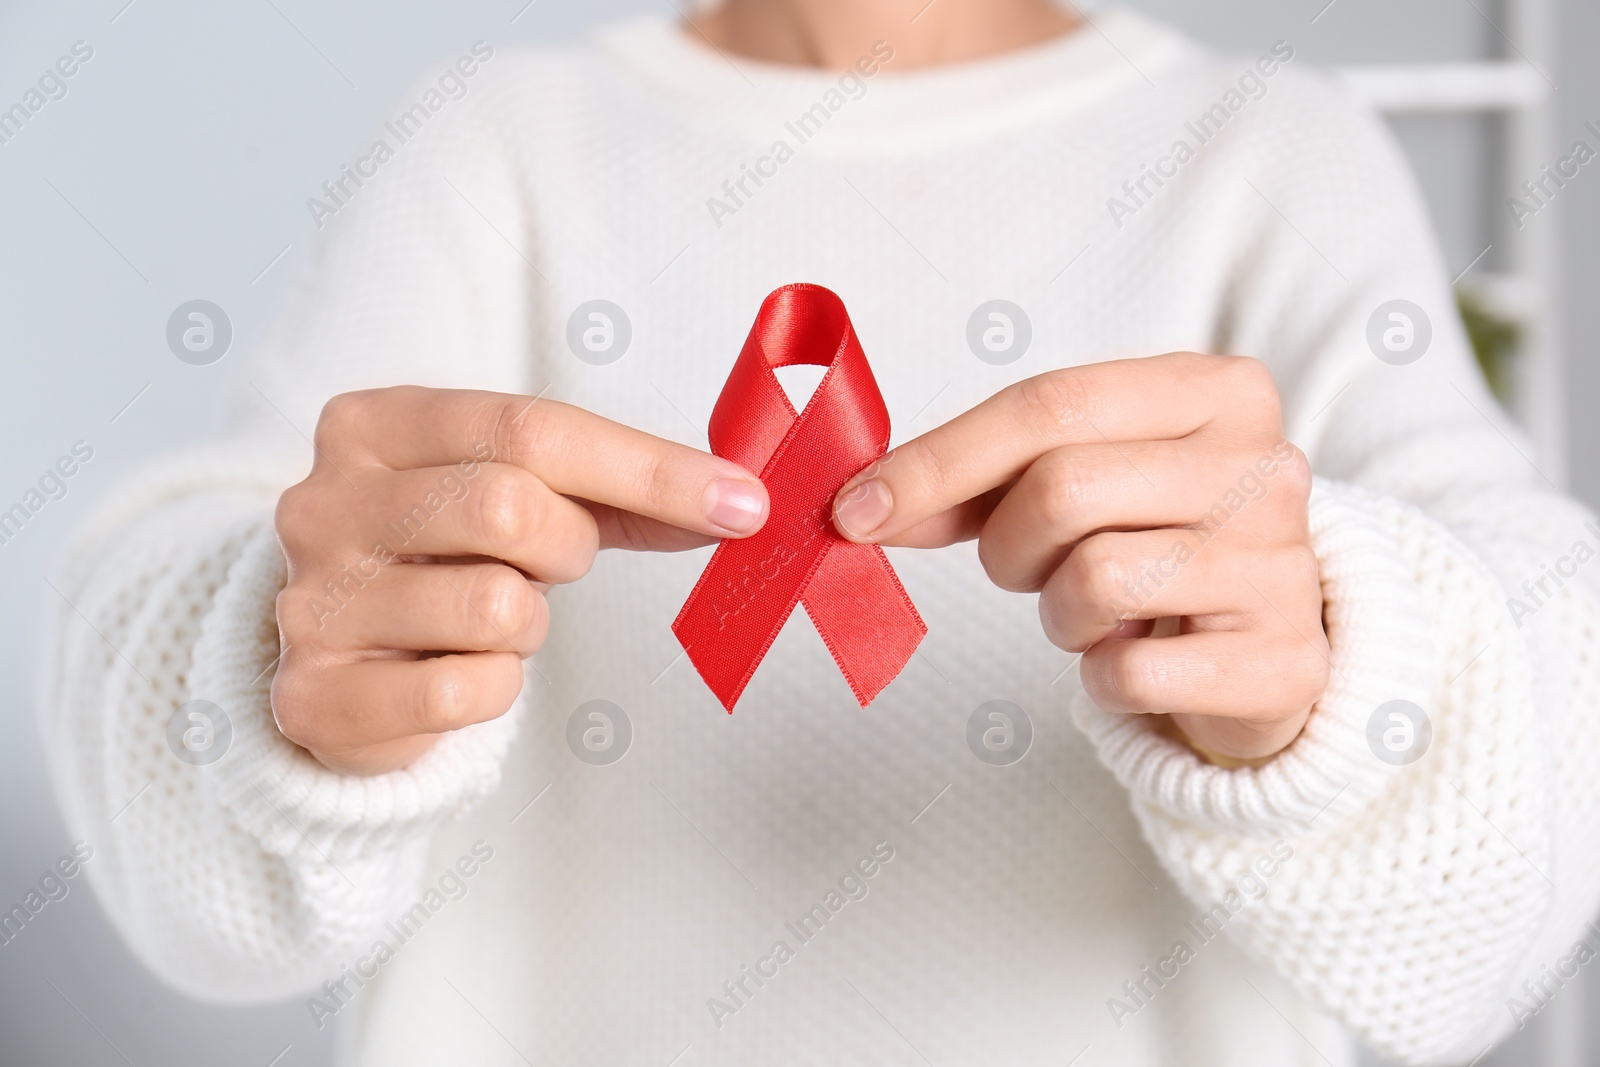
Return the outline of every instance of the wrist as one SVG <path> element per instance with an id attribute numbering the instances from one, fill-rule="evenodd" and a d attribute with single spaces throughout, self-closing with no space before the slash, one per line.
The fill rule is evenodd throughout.
<path id="1" fill-rule="evenodd" d="M 1251 720 L 1177 714 L 1162 716 L 1159 732 L 1184 745 L 1207 763 L 1228 770 L 1265 767 L 1288 749 L 1303 732 L 1310 717 L 1309 711 L 1288 720 L 1259 723 Z"/>

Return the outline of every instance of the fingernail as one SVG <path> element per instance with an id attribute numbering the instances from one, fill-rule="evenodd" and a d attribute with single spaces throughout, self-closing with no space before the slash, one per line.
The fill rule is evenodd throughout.
<path id="1" fill-rule="evenodd" d="M 879 479 L 870 479 L 859 484 L 837 499 L 835 513 L 835 520 L 838 526 L 851 537 L 861 539 L 869 537 L 886 521 L 892 512 L 893 503 L 889 488 Z"/>
<path id="2" fill-rule="evenodd" d="M 763 496 L 749 483 L 736 479 L 723 479 L 712 483 L 707 489 L 705 498 L 706 510 L 710 522 L 732 533 L 741 535 L 751 533 L 759 527 L 764 507 Z"/>

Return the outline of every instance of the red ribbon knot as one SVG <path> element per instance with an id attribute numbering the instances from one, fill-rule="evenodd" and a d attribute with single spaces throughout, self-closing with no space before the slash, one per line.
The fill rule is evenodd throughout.
<path id="1" fill-rule="evenodd" d="M 708 430 L 713 453 L 759 473 L 771 497 L 769 518 L 757 535 L 720 543 L 672 627 L 698 672 L 730 712 L 797 603 L 802 604 L 863 708 L 902 670 L 927 630 L 881 548 L 843 540 L 831 524 L 833 498 L 851 477 L 885 453 L 891 433 L 888 412 L 841 299 L 830 290 L 808 283 L 782 286 L 767 297 L 713 410 Z M 773 372 L 775 368 L 802 364 L 828 367 L 803 411 L 797 414 Z"/>

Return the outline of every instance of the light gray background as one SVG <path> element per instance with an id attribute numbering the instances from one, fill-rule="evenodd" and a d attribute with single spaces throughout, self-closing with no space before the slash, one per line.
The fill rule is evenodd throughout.
<path id="1" fill-rule="evenodd" d="M 91 441 L 96 457 L 0 554 L 5 606 L 0 625 L 0 904 L 15 904 L 69 845 L 44 770 L 34 712 L 34 678 L 41 647 L 40 614 L 63 540 L 107 491 L 150 456 L 215 433 L 237 355 L 259 338 L 313 233 L 304 201 L 366 141 L 366 134 L 422 70 L 482 37 L 498 46 L 571 37 L 593 20 L 626 11 L 669 6 L 662 0 L 437 0 L 346 0 L 134 0 L 0 0 L 0 107 L 9 106 L 79 38 L 96 49 L 62 101 L 51 102 L 0 155 L 0 509 L 10 506 L 75 439 Z M 249 1009 L 197 1005 L 164 989 L 130 958 L 81 881 L 0 953 L 0 1064 L 239 1064 L 299 1067 L 330 1062 L 333 1030 L 317 1033 L 301 1003 Z M 1501 58 L 1505 43 L 1491 24 L 1504 13 L 1490 0 L 1340 0 L 1312 26 L 1327 0 L 1139 0 L 1138 5 L 1181 25 L 1201 39 L 1252 54 L 1282 37 L 1313 63 Z M 1600 369 L 1589 356 L 1600 310 L 1591 294 L 1600 275 L 1600 176 L 1588 171 L 1533 223 L 1562 232 L 1571 475 L 1575 490 L 1600 504 L 1600 427 L 1587 415 L 1600 397 Z M 1486 124 L 1469 118 L 1402 122 L 1404 140 L 1428 187 L 1448 261 L 1463 268 L 1491 239 L 1502 212 L 1481 179 L 1495 143 Z M 1560 6 L 1560 54 L 1553 70 L 1561 107 L 1552 147 L 1570 144 L 1586 119 L 1600 119 L 1600 12 L 1593 0 L 1566 0 Z M 199 296 L 225 306 L 235 326 L 234 355 L 209 368 L 174 360 L 163 341 L 166 318 L 179 303 Z M 1484 1064 L 1546 1063 L 1538 1025 Z M 1592 988 L 1564 992 L 1572 1008 L 1594 1001 Z"/>

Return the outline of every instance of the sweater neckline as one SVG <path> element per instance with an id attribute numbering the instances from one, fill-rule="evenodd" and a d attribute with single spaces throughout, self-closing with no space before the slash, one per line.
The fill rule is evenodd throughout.
<path id="1" fill-rule="evenodd" d="M 1077 29 L 1047 41 L 998 56 L 902 72 L 894 71 L 893 59 L 881 63 L 877 73 L 852 84 L 844 72 L 774 63 L 723 53 L 668 15 L 649 13 L 611 22 L 594 33 L 601 54 L 655 97 L 763 140 L 782 139 L 793 145 L 798 133 L 824 151 L 905 150 L 1027 125 L 1123 90 L 1149 86 L 1186 45 L 1175 30 L 1120 6 L 1096 14 Z M 829 111 L 826 118 L 800 127 L 794 123 L 818 104 Z"/>

